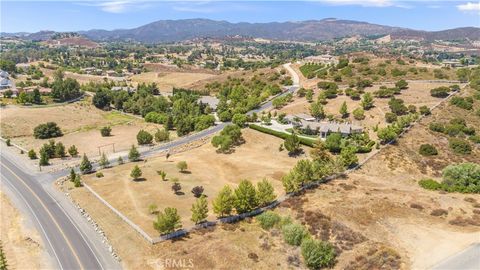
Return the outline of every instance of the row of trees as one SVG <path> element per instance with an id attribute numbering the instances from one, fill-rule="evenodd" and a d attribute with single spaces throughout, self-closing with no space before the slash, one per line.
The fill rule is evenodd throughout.
<path id="1" fill-rule="evenodd" d="M 259 207 L 265 206 L 275 200 L 276 196 L 273 187 L 269 181 L 264 179 L 255 186 L 249 180 L 242 180 L 236 189 L 232 190 L 228 185 L 222 188 L 212 203 L 214 213 L 219 217 L 223 217 L 231 215 L 234 211 L 239 214 L 249 212 Z M 161 234 L 165 234 L 173 232 L 181 227 L 180 217 L 177 212 L 178 209 L 166 207 L 163 212 L 159 213 L 156 220 L 153 225 L 156 230 Z M 207 198 L 202 194 L 192 206 L 191 210 L 192 214 L 191 220 L 196 224 L 205 222 L 209 212 Z"/>

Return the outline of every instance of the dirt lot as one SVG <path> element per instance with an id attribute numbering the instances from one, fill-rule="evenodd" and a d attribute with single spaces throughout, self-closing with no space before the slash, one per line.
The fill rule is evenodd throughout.
<path id="1" fill-rule="evenodd" d="M 12 204 L 5 193 L 0 192 L 0 208 L 1 212 L 0 229 L 0 237 L 6 257 L 9 269 L 52 269 L 41 239 L 41 238 L 36 231 L 31 228 L 28 228 L 24 223 L 24 219 L 16 208 Z"/>
<path id="2" fill-rule="evenodd" d="M 375 98 L 374 103 L 375 107 L 365 112 L 365 120 L 356 120 L 351 113 L 354 109 L 361 107 L 361 100 L 353 100 L 349 97 L 345 95 L 340 95 L 333 99 L 327 99 L 328 103 L 324 107 L 326 114 L 331 114 L 339 118 L 341 118 L 339 111 L 344 101 L 347 103 L 347 107 L 350 114 L 346 120 L 361 126 L 369 131 L 371 138 L 377 138 L 375 133 L 373 129 L 377 124 L 380 128 L 386 126 L 385 117 L 385 113 L 390 111 L 388 104 L 390 98 Z M 441 86 L 447 86 L 452 84 L 442 83 L 409 82 L 409 88 L 402 91 L 400 95 L 396 95 L 395 97 L 404 100 L 406 106 L 411 105 L 415 105 L 417 109 L 421 106 L 431 107 L 441 101 L 441 99 L 430 96 L 430 89 Z M 305 113 L 309 114 L 310 103 L 304 98 L 300 98 L 296 97 L 293 102 L 289 103 L 279 111 L 289 114 Z M 373 93 L 379 89 L 380 85 L 375 85 L 372 87 L 366 88 L 365 92 Z M 319 92 L 324 90 L 315 89 L 314 92 L 314 99 L 315 101 L 319 93 Z M 393 87 L 393 84 L 383 84 L 388 87 Z"/>
<path id="3" fill-rule="evenodd" d="M 278 148 L 282 140 L 270 136 L 250 129 L 246 129 L 242 132 L 246 143 L 238 147 L 233 154 L 217 154 L 210 143 L 189 151 L 172 155 L 168 161 L 163 157 L 154 158 L 138 164 L 127 164 L 114 168 L 103 170 L 105 177 L 99 179 L 92 175 L 83 178 L 92 188 L 116 208 L 130 218 L 152 236 L 158 235 L 151 224 L 155 216 L 148 213 L 148 206 L 154 202 L 162 211 L 165 207 L 176 207 L 182 219 L 183 225 L 187 227 L 192 226 L 190 209 L 195 200 L 191 190 L 194 186 L 204 186 L 204 193 L 210 200 L 214 199 L 220 189 L 227 184 L 234 188 L 243 179 L 248 179 L 255 182 L 265 178 L 271 181 L 278 195 L 283 193 L 281 178 L 296 162 L 298 158 L 289 157 L 286 151 L 279 153 Z M 133 181 L 129 175 L 134 165 L 139 165 L 143 173 L 143 180 Z M 171 189 L 173 178 L 178 178 L 182 188 L 183 195 L 175 195 Z M 188 173 L 180 173 L 175 165 L 180 161 L 186 161 L 188 165 Z M 162 181 L 155 171 L 164 170 L 171 181 Z M 209 219 L 215 219 L 213 212 L 211 212 Z"/>
<path id="4" fill-rule="evenodd" d="M 164 92 L 171 92 L 174 87 L 185 87 L 195 82 L 210 78 L 217 76 L 209 73 L 196 73 L 174 72 L 161 73 L 157 72 L 146 72 L 131 77 L 131 81 L 138 83 L 151 83 L 155 82 L 160 90 Z"/>
<path id="5" fill-rule="evenodd" d="M 51 121 L 56 122 L 65 135 L 54 140 L 60 141 L 68 148 L 70 145 L 75 144 L 80 153 L 85 153 L 88 155 L 98 155 L 98 146 L 115 143 L 115 151 L 125 150 L 133 144 L 136 144 L 136 134 L 141 129 L 153 131 L 162 126 L 148 123 L 138 118 L 116 112 L 108 112 L 102 111 L 94 107 L 89 99 L 77 103 L 59 106 L 39 108 L 29 108 L 10 106 L 1 110 L 1 132 L 3 137 L 12 138 L 12 142 L 16 143 L 27 149 L 37 149 L 48 140 L 35 139 L 33 136 L 33 129 L 39 124 Z M 112 126 L 112 136 L 108 137 L 101 137 L 99 129 L 105 126 Z M 102 151 L 109 153 L 113 152 L 113 146 L 103 147 Z"/>
<path id="6" fill-rule="evenodd" d="M 480 233 L 480 215 L 474 213 L 480 199 L 478 195 L 436 192 L 424 190 L 418 186 L 417 181 L 425 177 L 438 179 L 440 171 L 448 164 L 466 161 L 480 162 L 480 151 L 477 147 L 471 155 L 463 157 L 455 155 L 450 151 L 445 137 L 427 130 L 429 122 L 457 116 L 465 117 L 470 125 L 480 126 L 480 119 L 472 114 L 466 115 L 464 110 L 449 106 L 442 106 L 399 140 L 397 145 L 387 147 L 358 170 L 344 179 L 338 179 L 285 203 L 276 210 L 283 215 L 290 215 L 305 224 L 316 238 L 332 241 L 339 255 L 335 269 L 425 269 L 462 250 L 477 240 Z M 150 246 L 136 233 L 84 189 L 71 190 L 72 196 L 88 211 L 104 230 L 121 257 L 126 269 L 155 268 L 155 263 L 170 259 L 184 260 L 193 259 L 196 268 L 203 269 L 239 267 L 265 269 L 295 267 L 304 267 L 298 248 L 285 246 L 278 231 L 264 232 L 248 220 L 235 225 L 214 228 L 211 232 L 194 233 L 183 239 Z M 206 150 L 207 146 L 173 157 L 174 161 L 187 160 L 191 166 L 192 176 L 200 169 L 195 164 L 205 163 L 209 166 L 227 167 L 230 159 L 244 154 L 241 146 L 232 156 L 220 156 Z M 240 175 L 225 174 L 225 178 L 233 185 L 238 178 L 251 176 L 254 180 L 277 170 L 283 159 L 276 154 L 275 163 L 258 165 L 262 153 L 256 152 L 254 161 L 243 156 L 242 162 L 246 168 L 253 168 L 252 173 L 238 166 Z M 422 143 L 433 143 L 439 151 L 439 157 L 423 157 L 418 154 L 418 146 Z M 126 178 L 127 168 L 120 178 L 121 186 L 146 185 L 153 182 L 171 192 L 158 178 L 142 182 L 132 183 Z M 154 168 L 167 168 L 165 160 L 149 160 L 143 165 L 145 174 Z M 92 179 L 87 180 L 98 189 L 108 177 L 108 170 L 105 178 L 100 180 Z M 432 210 L 445 209 L 446 214 L 439 216 L 432 215 Z M 255 140 L 264 148 L 269 140 Z M 272 149 L 263 151 L 267 153 L 276 150 L 278 142 L 271 145 Z M 165 200 L 162 191 L 156 187 L 160 200 Z M 214 187 L 205 189 L 208 194 Z M 203 172 L 210 174 L 217 169 Z M 140 201 L 143 194 L 136 194 Z M 195 151 L 203 154 L 190 155 Z M 246 131 L 247 147 L 249 135 Z M 219 178 L 217 171 L 214 180 Z M 214 163 L 210 157 L 217 158 Z M 180 180 L 182 184 L 189 180 Z"/>

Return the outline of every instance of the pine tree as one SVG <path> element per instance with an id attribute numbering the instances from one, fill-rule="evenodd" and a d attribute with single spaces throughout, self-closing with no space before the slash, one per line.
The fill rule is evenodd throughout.
<path id="1" fill-rule="evenodd" d="M 292 132 L 291 136 L 289 136 L 285 139 L 284 144 L 285 148 L 289 153 L 290 154 L 296 154 L 300 149 L 300 141 L 297 135 Z"/>
<path id="2" fill-rule="evenodd" d="M 220 191 L 215 199 L 212 203 L 213 205 L 213 209 L 214 213 L 221 217 L 230 215 L 232 211 L 234 202 L 234 198 L 233 193 L 231 189 L 228 185 L 225 185 Z"/>
<path id="3" fill-rule="evenodd" d="M 84 154 L 80 165 L 80 170 L 83 174 L 91 172 L 93 168 L 91 163 L 86 155 L 87 154 Z"/>
<path id="4" fill-rule="evenodd" d="M 181 228 L 182 226 L 180 221 L 180 217 L 177 212 L 177 209 L 168 207 L 163 210 L 165 211 L 158 214 L 157 219 L 153 224 L 155 229 L 161 234 L 167 234 L 173 232 L 177 229 Z"/>
<path id="5" fill-rule="evenodd" d="M 8 269 L 8 265 L 7 260 L 5 254 L 3 250 L 3 246 L 1 240 L 0 242 L 0 270 L 6 270 Z"/>
<path id="6" fill-rule="evenodd" d="M 248 212 L 254 210 L 258 205 L 257 197 L 255 188 L 251 182 L 247 180 L 242 180 L 239 185 L 234 191 L 235 197 L 234 205 L 236 210 L 239 214 Z"/>
<path id="7" fill-rule="evenodd" d="M 139 165 L 135 165 L 135 166 L 132 170 L 130 174 L 130 176 L 134 179 L 132 180 L 137 180 L 140 176 L 141 178 L 142 173 L 141 169 L 137 166 Z"/>
<path id="8" fill-rule="evenodd" d="M 39 165 L 41 166 L 45 166 L 49 165 L 49 157 L 47 152 L 41 150 L 40 153 Z"/>
<path id="9" fill-rule="evenodd" d="M 191 209 L 192 213 L 192 215 L 191 220 L 196 224 L 203 222 L 204 222 L 208 215 L 208 203 L 206 198 L 203 194 L 201 197 L 196 200 L 195 204 L 193 204 Z"/>
<path id="10" fill-rule="evenodd" d="M 137 149 L 133 144 L 130 150 L 128 155 L 128 159 L 131 161 L 138 161 L 140 157 L 140 154 Z"/>
<path id="11" fill-rule="evenodd" d="M 71 168 L 70 173 L 70 174 L 69 178 L 71 182 L 75 182 L 74 181 L 76 177 L 76 174 L 73 168 Z"/>
<path id="12" fill-rule="evenodd" d="M 81 178 L 79 174 L 77 174 L 74 181 L 74 186 L 76 187 L 80 187 L 82 186 L 81 182 Z"/>
<path id="13" fill-rule="evenodd" d="M 106 153 L 102 153 L 99 163 L 99 165 L 103 168 L 104 168 L 108 167 L 110 163 L 106 155 L 104 154 Z"/>
<path id="14" fill-rule="evenodd" d="M 367 110 L 373 107 L 373 98 L 371 94 L 369 93 L 365 93 L 362 98 L 361 105 L 363 109 Z"/>
<path id="15" fill-rule="evenodd" d="M 72 157 L 76 157 L 78 155 L 78 151 L 75 145 L 72 145 L 68 150 L 69 155 Z"/>
<path id="16" fill-rule="evenodd" d="M 257 183 L 257 192 L 256 192 L 258 204 L 261 206 L 264 206 L 275 200 L 276 197 L 274 193 L 274 189 L 272 185 L 267 179 L 263 179 L 263 180 Z"/>
<path id="17" fill-rule="evenodd" d="M 341 106 L 340 111 L 339 111 L 343 118 L 346 118 L 348 115 L 348 110 L 346 102 L 344 101 Z"/>

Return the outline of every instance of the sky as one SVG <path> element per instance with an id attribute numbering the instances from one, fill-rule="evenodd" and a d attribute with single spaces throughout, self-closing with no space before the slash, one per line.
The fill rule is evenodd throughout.
<path id="1" fill-rule="evenodd" d="M 213 0 L 195 1 L 125 0 L 103 1 L 24 1 L 20 0 L 10 1 L 0 0 L 0 32 L 36 32 L 42 30 L 67 31 L 75 31 L 95 29 L 103 29 L 107 30 L 133 28 L 158 20 L 173 19 L 206 18 L 216 20 L 225 20 L 231 22 L 274 22 L 316 20 L 331 18 L 355 20 L 386 25 L 433 31 L 468 26 L 480 27 L 480 1 L 457 1 L 407 0 L 402 1 L 394 0 L 321 0 L 299 1 L 223 1 Z"/>

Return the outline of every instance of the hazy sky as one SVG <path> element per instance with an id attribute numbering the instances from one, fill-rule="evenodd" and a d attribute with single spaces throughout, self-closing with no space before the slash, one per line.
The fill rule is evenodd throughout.
<path id="1" fill-rule="evenodd" d="M 131 0 L 105 1 L 8 1 L 0 0 L 1 17 L 0 32 L 35 32 L 40 30 L 73 31 L 95 29 L 105 29 L 134 28 L 157 20 L 170 19 L 205 18 L 235 22 L 258 22 L 316 20 L 330 17 L 364 21 L 381 24 L 424 30 L 441 30 L 449 28 L 468 26 L 480 27 L 480 1 L 439 1 L 419 0 L 415 1 L 379 0 L 322 0 L 300 1 L 153 1 Z"/>

